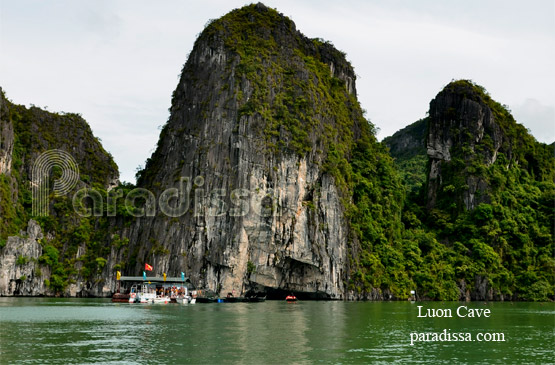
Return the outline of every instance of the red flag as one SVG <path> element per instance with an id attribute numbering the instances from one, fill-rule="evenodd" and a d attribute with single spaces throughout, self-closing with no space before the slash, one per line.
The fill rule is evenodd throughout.
<path id="1" fill-rule="evenodd" d="M 152 271 L 153 269 L 153 267 L 147 263 L 145 263 L 145 270 L 148 271 Z"/>

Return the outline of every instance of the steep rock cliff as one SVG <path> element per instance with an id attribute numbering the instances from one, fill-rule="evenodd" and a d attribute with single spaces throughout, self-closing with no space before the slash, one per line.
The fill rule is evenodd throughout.
<path id="1" fill-rule="evenodd" d="M 414 148 L 407 141 L 419 140 L 425 144 L 428 161 L 421 164 L 426 173 L 425 184 L 408 195 L 403 214 L 403 221 L 407 230 L 403 233 L 412 242 L 417 241 L 424 261 L 419 261 L 420 269 L 414 278 L 420 294 L 423 298 L 471 300 L 505 300 L 509 299 L 546 300 L 553 297 L 555 291 L 553 274 L 555 266 L 552 256 L 554 241 L 555 160 L 552 147 L 536 141 L 523 126 L 515 121 L 507 107 L 495 102 L 482 87 L 466 79 L 450 83 L 431 101 L 425 136 L 418 132 L 424 128 L 416 128 L 421 121 L 385 140 L 405 177 L 415 172 L 422 151 Z M 436 273 L 437 264 L 444 268 Z M 411 180 L 406 178 L 404 183 L 409 184 Z"/>
<path id="2" fill-rule="evenodd" d="M 385 143 L 389 149 L 392 156 L 397 159 L 402 158 L 410 158 L 416 155 L 426 154 L 426 138 L 428 130 L 428 118 L 423 118 L 398 131 L 392 136 L 384 138 L 383 143 Z"/>
<path id="3" fill-rule="evenodd" d="M 9 102 L 2 91 L 0 97 L 0 288 L 0 295 L 30 295 L 77 294 L 82 286 L 96 286 L 104 281 L 99 279 L 97 270 L 82 271 L 83 267 L 104 263 L 96 260 L 101 255 L 99 246 L 108 240 L 90 234 L 101 227 L 101 219 L 81 217 L 74 209 L 72 203 L 73 194 L 79 189 L 93 187 L 103 199 L 107 190 L 117 185 L 118 171 L 113 159 L 103 148 L 87 124 L 79 115 L 70 113 L 52 113 L 33 106 L 29 108 Z M 70 154 L 76 162 L 80 171 L 79 181 L 71 193 L 59 197 L 48 192 L 48 215 L 32 221 L 32 172 L 35 161 L 44 152 L 53 149 L 62 150 Z M 61 169 L 55 167 L 46 172 L 51 180 L 60 178 Z M 98 234 L 109 234 L 100 230 Z"/>
<path id="4" fill-rule="evenodd" d="M 428 158 L 426 151 L 426 140 L 428 129 L 428 118 L 424 118 L 398 131 L 393 135 L 384 139 L 383 142 L 389 149 L 389 151 L 402 175 L 405 186 L 409 192 L 418 191 L 422 185 L 426 183 L 427 177 L 426 170 Z"/>
<path id="5" fill-rule="evenodd" d="M 480 166 L 486 168 L 495 163 L 499 154 L 503 155 L 507 169 L 514 166 L 527 169 L 541 180 L 551 173 L 548 166 L 539 166 L 537 161 L 544 161 L 541 157 L 535 156 L 536 142 L 523 126 L 517 123 L 505 107 L 494 101 L 482 87 L 466 80 L 450 82 L 430 103 L 428 130 L 426 142 L 427 152 L 430 162 L 428 173 L 427 204 L 428 209 L 433 209 L 437 203 L 438 195 L 449 195 L 449 200 L 457 204 L 459 209 L 472 210 L 482 203 L 490 203 L 490 181 Z"/>
<path id="6" fill-rule="evenodd" d="M 19 236 L 12 236 L 8 237 L 7 242 L 0 255 L 0 296 L 22 295 L 23 296 L 33 296 L 53 294 L 48 288 L 45 282 L 50 276 L 50 267 L 38 262 L 43 253 L 42 245 L 38 242 L 43 239 L 42 230 L 35 220 L 30 220 L 26 231 L 22 231 Z"/>
<path id="7" fill-rule="evenodd" d="M 175 274 L 185 269 L 195 285 L 226 293 L 293 291 L 306 296 L 324 298 L 345 298 L 350 271 L 358 259 L 356 252 L 357 237 L 353 236 L 346 215 L 347 207 L 353 204 L 351 172 L 362 168 L 351 165 L 353 152 L 358 146 L 367 150 L 376 144 L 370 124 L 364 119 L 356 97 L 355 74 L 343 55 L 329 43 L 304 37 L 291 20 L 261 4 L 238 9 L 209 24 L 199 37 L 183 69 L 180 81 L 173 95 L 170 118 L 162 131 L 156 151 L 139 174 L 138 185 L 154 192 L 159 201 L 165 189 L 180 188 L 184 193 L 169 202 L 174 209 L 187 200 L 189 209 L 175 218 L 158 211 L 156 217 L 139 218 L 135 224 L 123 233 L 131 243 L 128 257 L 116 254 L 116 260 L 128 261 L 127 269 L 137 275 L 145 261 L 153 265 L 157 273 Z M 377 154 L 371 158 L 390 164 L 387 154 Z M 375 161 L 367 165 L 373 169 L 378 165 Z M 359 146 L 361 140 L 368 145 Z"/>
<path id="8" fill-rule="evenodd" d="M 428 177 L 428 208 L 432 209 L 436 204 L 438 189 L 442 188 L 442 178 L 441 165 L 452 160 L 451 152 L 462 154 L 466 164 L 475 155 L 477 146 L 482 147 L 479 152 L 481 160 L 488 166 L 495 162 L 498 152 L 504 141 L 500 125 L 495 120 L 494 113 L 486 103 L 477 87 L 468 82 L 452 82 L 430 102 L 430 119 L 427 138 L 427 153 L 430 159 L 430 165 Z M 480 202 L 489 202 L 488 193 L 488 184 L 483 178 L 469 173 L 465 179 L 466 187 L 462 193 L 462 199 L 466 210 L 474 209 Z M 510 159 L 510 145 L 508 151 Z"/>
<path id="9" fill-rule="evenodd" d="M 1 87 L 0 90 L 0 158 L 0 174 L 9 174 L 11 171 L 14 137 L 13 127 L 12 123 L 8 122 L 9 117 L 8 113 L 8 109 L 7 100 L 6 101 Z"/>

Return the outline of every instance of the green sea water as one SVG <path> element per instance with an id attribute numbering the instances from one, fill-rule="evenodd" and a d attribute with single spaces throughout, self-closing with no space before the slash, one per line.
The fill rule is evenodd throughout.
<path id="1" fill-rule="evenodd" d="M 254 364 L 285 363 L 308 364 L 392 363 L 553 363 L 555 359 L 555 303 L 517 303 L 341 302 L 296 302 L 267 301 L 263 303 L 217 303 L 188 305 L 165 305 L 117 304 L 104 299 L 10 298 L 0 298 L 0 363 L 64 364 L 69 363 L 168 363 L 172 364 L 193 363 L 250 363 Z M 470 333 L 474 341 L 435 341 L 411 343 L 411 333 L 436 333 Z M 491 309 L 490 318 L 457 318 L 455 310 L 463 304 L 470 308 Z M 452 309 L 454 318 L 418 318 L 418 305 L 428 308 Z M 503 333 L 504 341 L 479 342 L 475 340 L 479 333 Z"/>

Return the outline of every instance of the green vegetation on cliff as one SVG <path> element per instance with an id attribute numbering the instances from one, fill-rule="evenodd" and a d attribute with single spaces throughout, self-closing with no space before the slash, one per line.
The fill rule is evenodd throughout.
<path id="1" fill-rule="evenodd" d="M 400 215 L 404 195 L 401 182 L 386 149 L 376 141 L 374 126 L 364 118 L 354 88 L 355 74 L 343 53 L 335 49 L 331 43 L 316 39 L 308 39 L 295 29 L 293 22 L 276 11 L 257 5 L 251 5 L 232 12 L 210 23 L 199 39 L 221 37 L 226 47 L 238 56 L 236 92 L 240 103 L 239 117 L 259 114 L 264 119 L 263 138 L 271 153 L 296 153 L 300 156 L 308 156 L 322 165 L 324 171 L 332 175 L 342 194 L 344 209 L 352 231 L 350 247 L 350 279 L 348 287 L 353 290 L 370 290 L 374 287 L 386 288 L 395 287 L 403 295 L 408 295 L 408 286 L 401 284 L 406 278 L 398 279 L 398 267 L 390 265 L 397 260 L 397 242 L 401 235 Z M 248 100 L 241 98 L 244 80 L 248 80 L 248 85 L 254 89 Z"/>
<path id="2" fill-rule="evenodd" d="M 344 55 L 329 42 L 303 37 L 291 20 L 274 10 L 259 4 L 243 7 L 209 23 L 197 41 L 197 45 L 211 45 L 195 53 L 202 60 L 188 60 L 181 76 L 193 81 L 198 100 L 183 100 L 179 86 L 172 99 L 172 114 L 183 107 L 197 108 L 200 121 L 213 117 L 210 113 L 218 107 L 234 113 L 232 120 L 251 122 L 261 149 L 249 153 L 263 153 L 272 164 L 286 155 L 309 161 L 334 178 L 349 231 L 345 287 L 361 297 L 406 299 L 414 289 L 419 297 L 437 300 L 484 299 L 549 300 L 555 295 L 554 223 L 555 219 L 555 160 L 552 147 L 537 142 L 511 115 L 506 107 L 494 101 L 483 88 L 467 80 L 454 81 L 445 87 L 432 102 L 429 116 L 407 127 L 378 144 L 373 124 L 365 118 L 356 96 L 354 71 Z M 13 151 L 10 172 L 0 174 L 0 249 L 5 245 L 7 236 L 18 234 L 31 216 L 30 174 L 32 163 L 41 152 L 55 148 L 73 152 L 81 171 L 81 187 L 93 187 L 105 198 L 108 185 L 117 174 L 117 168 L 82 118 L 74 114 L 58 114 L 11 104 L 2 96 L 1 122 L 13 126 Z M 43 253 L 37 263 L 49 267 L 52 273 L 46 285 L 59 293 L 77 280 L 98 284 L 110 259 L 116 256 L 109 269 L 136 268 L 141 258 L 156 253 L 169 254 L 169 250 L 150 236 L 144 246 L 130 244 L 128 238 L 117 235 L 135 221 L 125 209 L 121 196 L 117 201 L 117 217 L 107 214 L 113 207 L 103 206 L 101 218 L 78 216 L 69 197 L 50 197 L 50 216 L 37 219 L 48 237 L 42 241 Z M 138 175 L 138 184 L 160 187 L 154 178 L 165 163 L 177 173 L 186 161 L 166 161 L 159 147 Z M 163 127 L 158 146 L 187 129 L 189 120 L 177 119 L 178 128 Z M 206 63 L 218 64 L 221 90 L 208 90 L 209 69 Z M 210 99 L 214 94 L 233 91 L 223 107 Z M 124 185 L 114 190 L 114 195 L 125 196 L 134 186 Z M 247 261 L 247 275 L 256 274 L 256 263 Z M 18 266 L 27 263 L 23 257 L 17 259 Z M 199 151 L 210 147 L 199 143 Z M 213 54 L 224 58 L 212 61 Z M 219 46 L 225 51 L 213 52 Z"/>
<path id="3" fill-rule="evenodd" d="M 491 298 L 500 299 L 546 300 L 554 296 L 555 273 L 554 246 L 555 159 L 552 148 L 535 140 L 511 115 L 507 108 L 494 101 L 482 87 L 465 79 L 448 84 L 436 99 L 436 104 L 446 100 L 454 104 L 434 106 L 433 118 L 427 118 L 427 123 L 436 123 L 438 130 L 442 128 L 438 123 L 451 120 L 460 128 L 449 130 L 449 138 L 454 141 L 450 151 L 450 161 L 439 161 L 440 183 L 435 193 L 435 204 L 428 208 L 431 191 L 426 184 L 409 195 L 403 215 L 405 245 L 419 244 L 413 259 L 409 256 L 404 258 L 418 268 L 411 276 L 421 295 L 434 299 L 453 300 L 468 297 L 475 299 Z M 468 111 L 470 100 L 486 114 L 490 109 L 495 124 L 485 128 L 483 137 L 476 142 L 478 131 L 477 121 L 471 120 L 466 124 L 465 115 L 452 105 L 465 105 Z M 398 165 L 405 176 L 413 172 L 412 165 L 422 154 L 421 150 L 395 151 Z M 390 145 L 406 140 L 407 136 L 398 133 L 385 141 Z M 473 197 L 477 201 L 468 209 L 469 191 L 473 185 L 477 189 Z M 424 141 L 421 133 L 411 133 L 410 137 Z M 428 125 L 427 129 L 436 127 Z M 430 172 L 429 164 L 426 173 Z"/>
<path id="4" fill-rule="evenodd" d="M 72 195 L 58 197 L 50 192 L 49 199 L 49 215 L 45 217 L 32 217 L 31 176 L 34 161 L 42 153 L 51 149 L 60 149 L 69 152 L 77 162 L 81 180 L 75 190 L 86 187 L 95 189 L 101 196 L 106 197 L 106 188 L 118 177 L 118 169 L 110 154 L 103 149 L 98 139 L 94 137 L 88 124 L 78 114 L 64 113 L 53 113 L 34 107 L 29 108 L 11 103 L 2 92 L 2 103 L 1 124 L 11 126 L 1 137 L 7 147 L 9 141 L 13 141 L 10 168 L 0 174 L 0 241 L 5 243 L 8 236 L 17 235 L 26 228 L 29 219 L 36 218 L 47 237 L 42 240 L 43 252 L 38 264 L 50 267 L 52 274 L 49 279 L 45 279 L 47 286 L 55 292 L 62 292 L 68 285 L 80 278 L 93 278 L 98 266 L 98 258 L 106 257 L 111 249 L 103 243 L 109 241 L 109 221 L 105 218 L 82 218 L 73 210 Z M 49 179 L 59 178 L 61 170 L 55 166 L 50 173 Z M 77 257 L 77 251 L 81 248 L 81 256 Z"/>
<path id="5" fill-rule="evenodd" d="M 275 10 L 256 4 L 237 9 L 218 19 L 209 22 L 197 40 L 192 53 L 183 69 L 180 84 L 173 95 L 172 113 L 189 104 L 198 105 L 201 110 L 199 119 L 208 119 L 215 108 L 222 108 L 224 113 L 230 112 L 237 120 L 235 126 L 246 124 L 249 131 L 240 132 L 259 141 L 260 150 L 248 152 L 265 154 L 271 162 L 279 162 L 284 155 L 300 157 L 321 167 L 321 172 L 333 176 L 341 197 L 344 214 L 350 227 L 348 265 L 345 271 L 345 287 L 356 292 L 371 291 L 375 283 L 381 288 L 397 287 L 400 295 L 408 295 L 410 288 L 396 272 L 399 267 L 389 265 L 398 260 L 397 252 L 402 230 L 401 211 L 404 194 L 400 178 L 385 147 L 376 141 L 374 124 L 365 119 L 356 95 L 354 70 L 343 54 L 330 43 L 319 39 L 309 39 L 296 30 L 293 22 Z M 138 186 L 151 186 L 165 158 L 161 147 L 168 135 L 180 131 L 168 123 L 162 131 L 157 150 L 139 174 Z M 219 85 L 218 94 L 231 92 L 224 105 L 215 105 L 214 91 L 206 85 Z M 186 98 L 184 94 L 185 85 L 194 84 L 196 95 Z M 189 132 L 195 137 L 199 133 L 194 130 Z M 381 273 L 376 280 L 373 273 Z M 218 67 L 212 66 L 211 62 L 218 63 Z M 180 127 L 187 128 L 184 122 Z"/>
<path id="6" fill-rule="evenodd" d="M 362 117 L 356 96 L 347 91 L 346 80 L 333 75 L 329 65 L 332 61 L 338 70 L 346 70 L 353 81 L 355 77 L 351 67 L 342 54 L 329 43 L 318 39 L 308 39 L 296 30 L 293 22 L 273 9 L 257 4 L 237 9 L 218 19 L 210 22 L 199 38 L 200 42 L 214 38 L 223 39 L 223 44 L 234 56 L 228 60 L 228 67 L 235 63 L 235 93 L 239 108 L 239 118 L 258 114 L 264 119 L 265 123 L 261 130 L 263 139 L 270 152 L 291 151 L 302 156 L 318 149 L 315 145 L 327 146 L 332 142 L 343 156 L 352 148 L 352 135 L 360 123 L 366 123 Z M 247 88 L 253 88 L 247 100 L 244 96 Z M 320 120 L 329 121 L 322 124 Z M 326 141 L 316 141 L 322 138 Z"/>
<path id="7" fill-rule="evenodd" d="M 349 263 L 345 286 L 362 297 L 407 299 L 411 290 L 416 290 L 419 297 L 439 300 L 476 299 L 514 299 L 545 300 L 553 297 L 553 162 L 553 151 L 530 136 L 523 126 L 516 123 L 508 110 L 492 99 L 482 87 L 465 80 L 452 82 L 440 93 L 446 104 L 439 115 L 433 114 L 407 127 L 381 144 L 376 142 L 373 125 L 364 118 L 354 90 L 355 73 L 343 54 L 327 42 L 317 39 L 308 39 L 296 30 L 292 21 L 275 11 L 258 4 L 235 10 L 221 18 L 210 22 L 195 45 L 210 48 L 194 54 L 203 62 L 220 53 L 211 51 L 222 46 L 224 55 L 221 92 L 233 90 L 224 110 L 238 110 L 236 118 L 262 124 L 253 126 L 261 142 L 261 151 L 278 160 L 282 154 L 294 154 L 319 164 L 325 172 L 333 176 L 341 193 L 343 206 L 350 230 Z M 432 166 L 427 153 L 427 141 L 431 125 L 441 125 L 436 134 L 440 144 L 447 140 L 439 154 L 449 153 L 445 161 L 436 162 L 441 177 L 429 178 Z M 194 80 L 199 94 L 210 95 L 198 72 L 189 59 L 183 70 L 182 78 Z M 152 177 L 163 161 L 164 155 L 155 153 L 140 175 Z M 203 119 L 209 115 L 212 101 L 202 100 Z M 182 96 L 177 88 L 172 105 L 177 109 Z M 160 141 L 174 131 L 164 127 Z M 482 118 L 487 122 L 482 131 L 476 118 Z M 469 110 L 477 111 L 471 118 L 464 112 Z M 430 197 L 429 192 L 433 184 L 437 185 Z"/>
<path id="8" fill-rule="evenodd" d="M 400 130 L 390 137 L 385 138 L 383 142 L 388 148 L 402 177 L 405 186 L 409 192 L 418 191 L 426 182 L 426 170 L 428 158 L 426 152 L 426 135 L 428 131 L 428 118 L 424 118 Z"/>

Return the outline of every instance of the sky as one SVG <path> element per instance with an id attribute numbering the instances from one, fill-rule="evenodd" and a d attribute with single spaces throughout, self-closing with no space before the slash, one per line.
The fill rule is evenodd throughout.
<path id="1" fill-rule="evenodd" d="M 265 4 L 276 9 L 292 19 L 300 31 L 309 37 L 326 39 L 346 53 L 356 72 L 358 98 L 368 117 L 379 129 L 378 136 L 380 140 L 426 115 L 430 101 L 452 79 L 470 79 L 486 88 L 494 99 L 508 106 L 518 122 L 528 128 L 539 141 L 549 143 L 555 140 L 555 0 L 507 1 L 488 0 L 446 1 L 437 0 L 337 1 L 266 0 Z M 122 181 L 134 182 L 135 171 L 153 153 L 162 125 L 168 120 L 171 95 L 178 82 L 178 77 L 196 38 L 208 21 L 249 3 L 244 1 L 154 1 L 132 0 L 92 1 L 70 0 L 0 0 L 0 85 L 13 103 L 46 107 L 51 111 L 80 113 L 118 164 Z"/>

